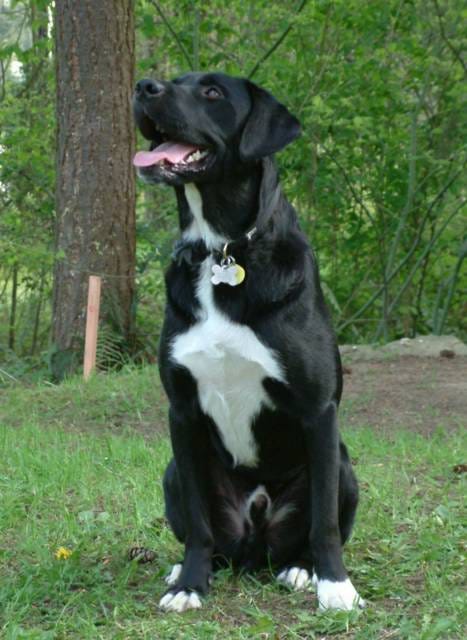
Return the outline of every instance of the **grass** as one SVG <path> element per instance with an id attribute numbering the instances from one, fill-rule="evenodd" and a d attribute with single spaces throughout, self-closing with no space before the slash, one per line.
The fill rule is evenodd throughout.
<path id="1" fill-rule="evenodd" d="M 403 431 L 386 438 L 366 428 L 346 430 L 345 437 L 354 458 L 361 485 L 361 504 L 354 536 L 345 551 L 346 562 L 356 586 L 369 603 L 365 612 L 318 613 L 313 593 L 290 594 L 275 585 L 269 572 L 256 576 L 234 576 L 227 570 L 219 574 L 202 611 L 162 615 L 156 604 L 164 590 L 163 577 L 182 551 L 164 522 L 160 479 L 171 452 L 163 427 L 164 400 L 153 368 L 96 377 L 88 386 L 76 378 L 58 387 L 43 385 L 27 388 L 16 385 L 0 390 L 0 637 L 6 639 L 165 639 L 330 638 L 434 640 L 464 637 L 465 605 L 463 554 L 465 547 L 461 517 L 463 477 L 453 471 L 453 466 L 464 461 L 465 447 L 461 433 L 447 435 L 441 427 L 431 439 Z M 135 544 L 154 549 L 156 560 L 145 566 L 127 561 L 127 550 Z M 54 554 L 62 546 L 73 551 L 69 559 L 57 559 Z"/>

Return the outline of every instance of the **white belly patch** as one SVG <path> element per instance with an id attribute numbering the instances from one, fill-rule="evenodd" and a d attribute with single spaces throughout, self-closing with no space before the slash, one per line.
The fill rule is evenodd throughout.
<path id="1" fill-rule="evenodd" d="M 233 457 L 235 465 L 255 466 L 258 458 L 257 447 L 251 428 L 254 419 L 259 413 L 263 405 L 273 406 L 262 385 L 264 378 L 270 377 L 284 382 L 284 375 L 275 352 L 260 342 L 253 330 L 246 326 L 233 322 L 215 306 L 211 280 L 213 259 L 210 255 L 201 265 L 197 291 L 197 297 L 201 308 L 198 314 L 198 322 L 185 333 L 176 337 L 172 345 L 172 358 L 179 364 L 187 367 L 197 382 L 199 399 L 202 410 L 213 419 L 219 431 L 224 445 Z"/>

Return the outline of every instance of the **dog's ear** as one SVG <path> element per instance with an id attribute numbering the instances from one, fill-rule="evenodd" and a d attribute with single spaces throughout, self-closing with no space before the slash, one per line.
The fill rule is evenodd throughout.
<path id="1" fill-rule="evenodd" d="M 289 111 L 268 92 L 250 81 L 246 80 L 252 101 L 252 107 L 241 136 L 239 147 L 239 153 L 242 161 L 253 161 L 274 154 L 282 149 L 300 135 L 300 123 Z"/>

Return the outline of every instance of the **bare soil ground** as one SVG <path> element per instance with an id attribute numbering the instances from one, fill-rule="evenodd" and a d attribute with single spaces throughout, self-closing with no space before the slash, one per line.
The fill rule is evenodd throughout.
<path id="1" fill-rule="evenodd" d="M 363 360 L 351 361 L 344 356 L 344 393 L 341 408 L 341 424 L 344 428 L 348 426 L 370 426 L 388 433 L 393 430 L 403 428 L 429 435 L 438 428 L 450 431 L 467 426 L 467 356 L 433 357 L 399 356 L 390 359 L 373 361 Z"/>

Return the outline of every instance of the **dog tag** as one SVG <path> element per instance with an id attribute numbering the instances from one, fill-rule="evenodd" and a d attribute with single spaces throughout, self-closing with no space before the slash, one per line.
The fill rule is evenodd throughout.
<path id="1" fill-rule="evenodd" d="M 220 265 L 216 264 L 212 266 L 212 275 L 211 280 L 212 284 L 217 285 L 221 283 L 227 284 L 231 286 L 236 286 L 242 283 L 245 277 L 245 272 L 244 268 L 237 264 L 232 256 L 229 256 L 222 260 Z"/>

